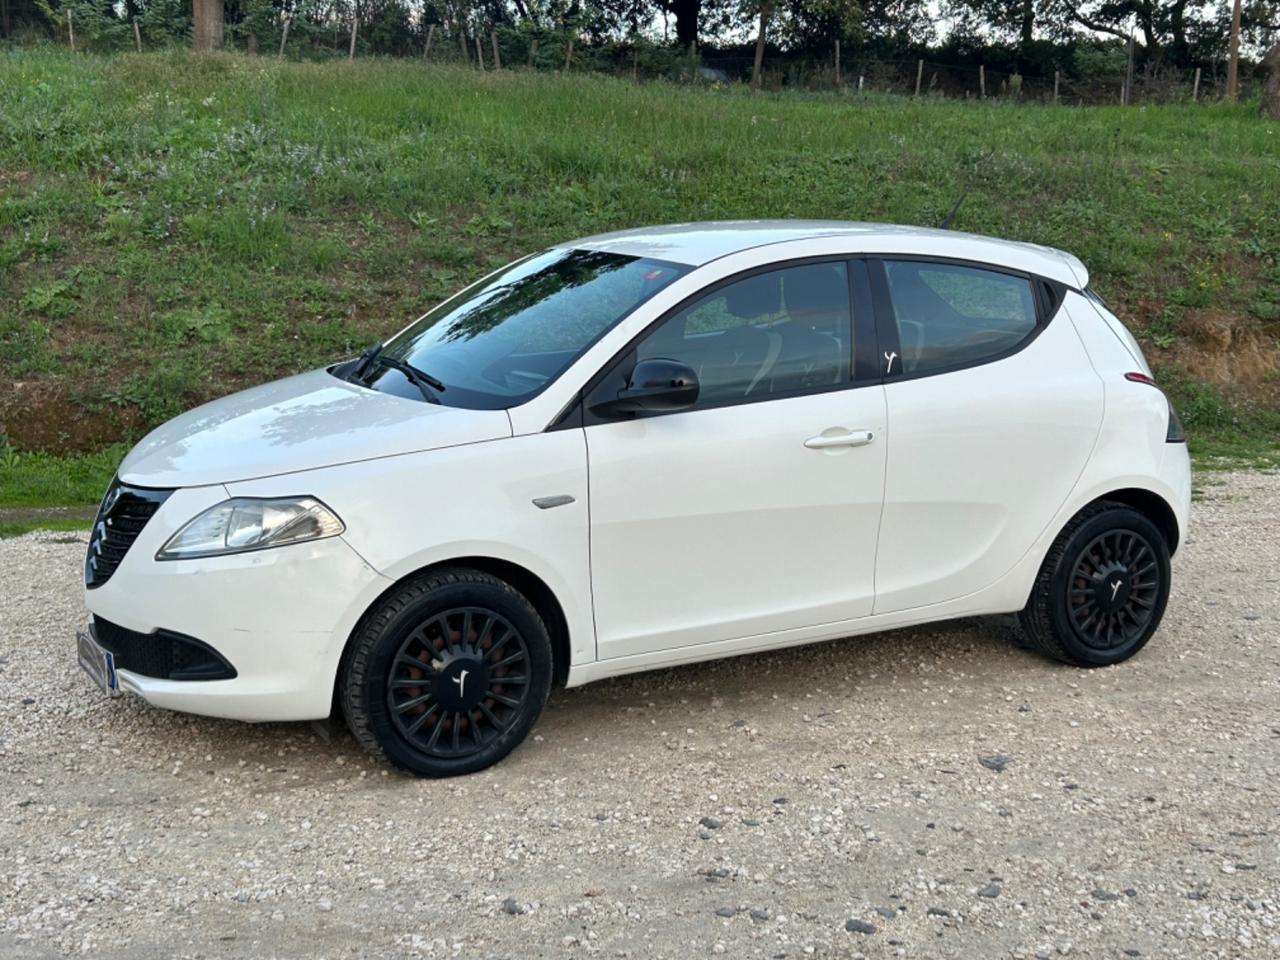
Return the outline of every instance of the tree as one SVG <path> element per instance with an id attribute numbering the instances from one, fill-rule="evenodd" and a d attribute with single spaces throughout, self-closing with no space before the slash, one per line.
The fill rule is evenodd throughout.
<path id="1" fill-rule="evenodd" d="M 213 51 L 222 48 L 224 36 L 224 0 L 193 0 L 193 49 L 197 51 Z"/>
<path id="2" fill-rule="evenodd" d="M 703 5 L 702 0 L 658 0 L 658 6 L 663 12 L 674 16 L 676 21 L 676 41 L 679 46 L 684 47 L 697 42 L 700 23 L 699 22 Z"/>
<path id="3" fill-rule="evenodd" d="M 1136 22 L 1146 59 L 1186 67 L 1204 58 L 1211 47 L 1213 56 L 1218 56 L 1225 38 L 1214 19 L 1218 7 L 1207 0 L 1062 0 L 1070 20 L 1093 31 L 1128 40 L 1131 24 Z"/>
<path id="4" fill-rule="evenodd" d="M 1262 60 L 1263 65 L 1268 69 L 1268 78 L 1261 102 L 1260 109 L 1262 116 L 1274 119 L 1280 119 L 1280 43 L 1276 43 L 1264 56 Z"/>
<path id="5" fill-rule="evenodd" d="M 1234 101 L 1238 95 L 1239 48 L 1242 6 L 1241 0 L 1234 0 L 1229 49 L 1229 55 L 1227 77 L 1227 98 Z"/>
<path id="6" fill-rule="evenodd" d="M 761 85 L 762 66 L 766 39 L 766 33 L 768 22 L 772 13 L 772 0 L 762 0 L 759 9 L 759 22 L 754 55 L 752 78 L 752 86 L 758 89 Z"/>

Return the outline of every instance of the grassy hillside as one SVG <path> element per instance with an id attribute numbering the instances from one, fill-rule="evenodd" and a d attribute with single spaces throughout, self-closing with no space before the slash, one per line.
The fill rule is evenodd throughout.
<path id="1" fill-rule="evenodd" d="M 598 78 L 487 74 L 409 62 L 294 64 L 232 55 L 196 58 L 178 53 L 94 58 L 49 52 L 0 53 L 0 424 L 0 505 L 94 499 L 105 484 L 118 444 L 199 401 L 351 352 L 396 329 L 475 275 L 554 240 L 614 227 L 701 218 L 825 217 L 937 224 L 970 178 L 975 186 L 957 221 L 963 229 L 1061 246 L 1079 254 L 1094 271 L 1095 285 L 1139 333 L 1183 409 L 1196 454 L 1263 455 L 1280 432 L 1280 124 L 1259 120 L 1251 106 L 1071 108 L 695 90 Z"/>

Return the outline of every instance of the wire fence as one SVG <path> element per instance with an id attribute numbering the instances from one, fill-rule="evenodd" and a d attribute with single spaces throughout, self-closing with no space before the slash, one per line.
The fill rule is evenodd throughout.
<path id="1" fill-rule="evenodd" d="M 301 59 L 387 55 L 436 63 L 466 64 L 477 70 L 522 70 L 593 73 L 629 78 L 636 82 L 663 81 L 707 86 L 752 84 L 755 80 L 754 57 L 738 50 L 682 49 L 654 43 L 587 42 L 573 31 L 537 31 L 504 25 L 473 32 L 452 24 L 415 24 L 389 43 L 373 29 L 374 42 L 361 35 L 360 23 L 331 17 L 320 21 L 284 17 L 230 30 L 227 43 L 253 53 Z M 1184 69 L 1146 67 L 1085 75 L 1066 68 L 1031 74 L 977 64 L 942 63 L 924 59 L 877 59 L 841 49 L 837 42 L 826 57 L 766 50 L 756 85 L 765 90 L 837 91 L 843 94 L 882 94 L 953 99 L 994 99 L 1070 106 L 1215 101 L 1227 96 L 1226 64 Z M 107 30 L 80 27 L 80 49 L 104 50 L 174 45 L 175 38 L 155 37 L 135 21 L 116 20 Z M 1262 86 L 1261 72 L 1245 71 L 1239 77 L 1239 94 L 1247 98 Z M 71 49 L 76 49 L 76 28 L 70 8 L 64 16 Z"/>
<path id="2" fill-rule="evenodd" d="M 1180 69 L 1164 68 L 1084 76 L 1060 69 L 1044 74 L 1028 74 L 977 65 L 946 64 L 922 59 L 876 59 L 857 56 L 843 58 L 834 52 L 830 58 L 776 54 L 764 57 L 758 85 L 767 90 L 839 91 L 843 93 L 884 94 L 955 99 L 999 99 L 1066 105 L 1128 104 L 1211 101 L 1226 95 L 1226 67 Z M 451 38 L 444 44 L 423 50 L 427 60 L 467 62 L 478 69 L 520 67 L 543 70 L 594 72 L 630 78 L 638 82 L 658 80 L 707 85 L 751 85 L 755 57 L 709 50 L 682 52 L 665 46 L 608 44 L 583 45 L 563 36 L 532 38 L 517 30 L 493 30 L 488 37 Z M 1248 74 L 1240 76 L 1239 94 L 1249 97 L 1258 82 Z"/>

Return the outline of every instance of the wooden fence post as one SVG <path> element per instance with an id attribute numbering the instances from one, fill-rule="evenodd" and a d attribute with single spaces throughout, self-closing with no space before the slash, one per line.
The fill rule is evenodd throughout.
<path id="1" fill-rule="evenodd" d="M 1201 77 L 1201 68 L 1197 66 L 1195 73 L 1193 88 L 1193 102 L 1198 102 L 1198 93 Z"/>
<path id="2" fill-rule="evenodd" d="M 73 21 L 72 11 L 69 7 L 67 10 L 67 16 L 69 36 L 70 46 L 71 52 L 76 52 L 76 48 Z"/>
<path id="3" fill-rule="evenodd" d="M 490 36 L 493 55 L 494 70 L 501 70 L 502 68 L 496 30 L 491 30 Z"/>
<path id="4" fill-rule="evenodd" d="M 1060 74 L 1060 70 L 1055 70 L 1054 77 L 1054 81 L 1053 102 L 1055 106 L 1059 103 L 1059 96 Z"/>
<path id="5" fill-rule="evenodd" d="M 428 58 L 436 26 L 434 23 L 429 25 L 428 32 L 424 48 L 424 59 Z"/>
<path id="6" fill-rule="evenodd" d="M 137 50 L 140 54 L 142 51 L 142 43 L 140 33 L 140 28 L 137 19 L 133 18 L 133 29 L 135 36 Z"/>
<path id="7" fill-rule="evenodd" d="M 860 94 L 863 90 L 864 82 L 864 75 L 860 74 L 858 78 L 858 90 Z"/>
<path id="8" fill-rule="evenodd" d="M 481 36 L 478 32 L 474 38 L 477 57 L 478 69 L 484 72 L 485 68 L 483 58 L 483 49 Z"/>
<path id="9" fill-rule="evenodd" d="M 980 96 L 984 100 L 986 95 L 985 78 L 985 66 L 980 64 L 979 71 Z"/>
<path id="10" fill-rule="evenodd" d="M 924 59 L 919 59 L 916 79 L 914 96 L 919 97 L 924 63 Z"/>
<path id="11" fill-rule="evenodd" d="M 1134 38 L 1132 32 L 1129 34 L 1128 45 L 1126 75 L 1124 89 L 1124 98 L 1123 102 L 1126 106 L 1131 102 L 1134 64 Z"/>
<path id="12" fill-rule="evenodd" d="M 349 60 L 353 60 L 356 46 L 358 27 L 358 18 L 353 10 L 353 16 L 350 35 L 349 56 Z"/>
<path id="13" fill-rule="evenodd" d="M 287 16 L 284 19 L 282 29 L 282 36 L 279 51 L 279 56 L 283 57 L 285 53 L 289 30 L 291 22 L 291 17 Z"/>
<path id="14" fill-rule="evenodd" d="M 841 57 L 840 42 L 838 38 L 835 41 L 835 84 L 838 91 L 842 85 L 841 68 Z"/>
<path id="15" fill-rule="evenodd" d="M 528 67 L 532 69 L 534 66 L 539 43 L 538 37 L 534 37 L 531 41 L 528 54 Z"/>

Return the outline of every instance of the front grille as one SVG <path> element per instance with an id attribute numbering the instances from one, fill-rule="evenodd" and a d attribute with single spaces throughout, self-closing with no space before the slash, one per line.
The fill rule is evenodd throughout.
<path id="1" fill-rule="evenodd" d="M 136 487 L 121 484 L 118 478 L 113 480 L 101 505 L 91 534 L 85 568 L 85 582 L 90 589 L 100 586 L 109 580 L 146 524 L 173 491 Z"/>
<path id="2" fill-rule="evenodd" d="M 236 678 L 238 672 L 224 657 L 203 641 L 167 630 L 145 633 L 133 631 L 95 616 L 93 620 L 94 634 L 99 644 L 113 654 L 115 667 L 148 677 L 172 680 L 215 680 Z"/>

